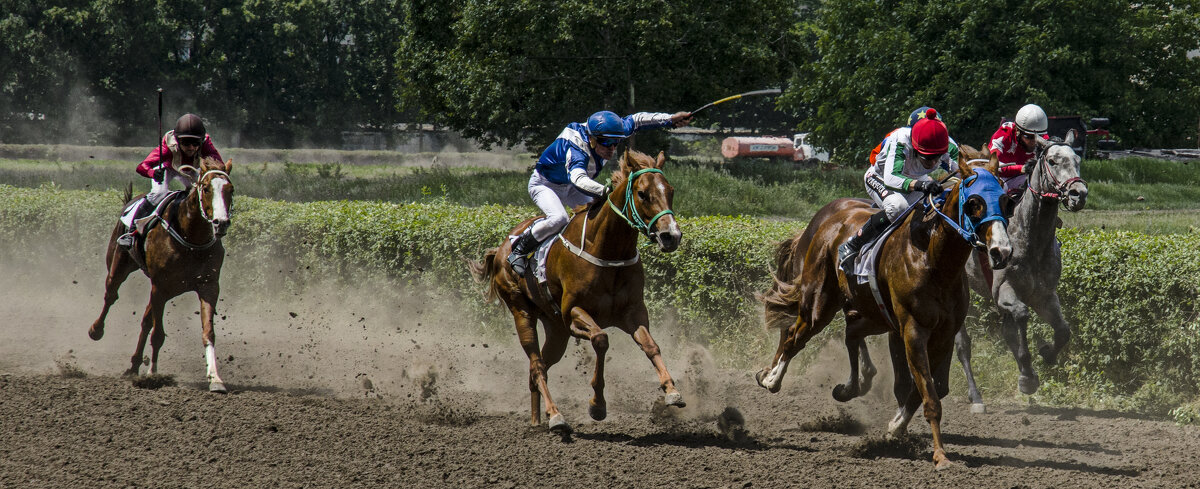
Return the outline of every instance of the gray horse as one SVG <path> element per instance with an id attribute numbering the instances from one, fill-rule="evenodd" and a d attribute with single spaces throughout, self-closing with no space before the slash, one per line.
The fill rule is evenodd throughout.
<path id="1" fill-rule="evenodd" d="M 1002 320 L 1002 336 L 1014 355 L 1020 372 L 1018 387 L 1023 394 L 1033 394 L 1039 386 L 1038 374 L 1033 370 L 1026 334 L 1030 307 L 1054 329 L 1053 344 L 1040 343 L 1039 352 L 1046 364 L 1055 364 L 1060 351 L 1071 338 L 1070 328 L 1063 316 L 1057 292 L 1062 267 L 1060 250 L 1055 234 L 1057 226 L 1059 205 L 1074 213 L 1084 207 L 1088 190 L 1086 183 L 1080 177 L 1080 157 L 1072 150 L 1075 134 L 1070 132 L 1064 142 L 1052 142 L 1038 138 L 1038 155 L 1028 177 L 1028 184 L 1009 221 L 1008 230 L 1012 243 L 1012 256 L 1006 269 L 992 271 L 981 269 L 978 257 L 972 256 L 965 265 L 970 287 L 980 295 L 991 299 Z M 985 413 L 986 409 L 976 385 L 970 365 L 971 345 L 967 329 L 962 327 L 955 339 L 957 352 L 968 382 L 968 395 L 973 413 Z"/>

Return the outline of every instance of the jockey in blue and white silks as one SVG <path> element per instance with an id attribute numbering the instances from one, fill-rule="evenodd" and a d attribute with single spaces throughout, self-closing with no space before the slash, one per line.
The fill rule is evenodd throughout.
<path id="1" fill-rule="evenodd" d="M 675 114 L 640 112 L 622 118 L 609 110 L 593 113 L 585 123 L 570 123 L 541 154 L 528 182 L 530 196 L 545 216 L 526 229 L 516 240 L 508 260 L 519 276 L 523 276 L 528 262 L 528 257 L 542 241 L 560 232 L 568 224 L 569 217 L 564 205 L 570 207 L 586 204 L 607 194 L 610 189 L 595 180 L 608 160 L 614 156 L 617 144 L 636 132 L 653 129 L 684 126 L 692 120 L 689 112 L 679 112 Z"/>

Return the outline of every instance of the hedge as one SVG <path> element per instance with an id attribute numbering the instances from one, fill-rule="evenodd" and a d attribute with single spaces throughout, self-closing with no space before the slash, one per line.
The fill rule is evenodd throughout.
<path id="1" fill-rule="evenodd" d="M 1146 235 L 1128 232 L 1062 230 L 1064 270 L 1059 295 L 1075 335 L 1057 367 L 1038 366 L 1046 384 L 1039 396 L 1049 401 L 1161 412 L 1196 399 L 1200 391 L 1200 321 L 1196 302 L 1200 292 L 1200 235 Z M 520 208 L 494 205 L 467 207 L 436 200 L 404 204 L 356 201 L 293 203 L 238 197 L 235 204 L 234 222 L 225 241 L 228 257 L 223 287 L 300 287 L 317 277 L 354 283 L 370 275 L 395 286 L 436 286 L 461 297 L 472 322 L 500 332 L 512 327 L 505 316 L 482 302 L 482 286 L 472 281 L 461 259 L 477 259 L 528 213 Z M 647 272 L 647 299 L 656 320 L 678 322 L 685 337 L 714 349 L 727 363 L 742 366 L 761 363 L 775 345 L 761 325 L 761 308 L 752 295 L 767 288 L 774 244 L 792 234 L 802 223 L 742 217 L 700 217 L 679 220 L 684 236 L 680 250 L 666 255 L 647 244 L 641 249 Z M 65 263 L 103 259 L 102 252 L 121 204 L 118 192 L 65 191 L 51 187 L 29 189 L 0 185 L 0 241 L 11 261 L 36 256 Z M 1044 324 L 1035 323 L 1029 334 L 1049 334 Z M 975 339 L 1002 344 L 997 337 Z"/>

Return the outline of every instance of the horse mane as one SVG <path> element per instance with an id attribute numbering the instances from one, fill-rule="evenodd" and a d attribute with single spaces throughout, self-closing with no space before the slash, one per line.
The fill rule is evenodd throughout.
<path id="1" fill-rule="evenodd" d="M 972 172 L 974 168 L 983 168 L 994 174 L 999 170 L 994 167 L 990 164 L 991 159 L 991 152 L 985 147 L 982 149 L 977 149 L 969 145 L 959 145 L 959 170 L 960 176 L 969 176 Z M 972 160 L 986 160 L 988 163 L 967 163 Z"/>

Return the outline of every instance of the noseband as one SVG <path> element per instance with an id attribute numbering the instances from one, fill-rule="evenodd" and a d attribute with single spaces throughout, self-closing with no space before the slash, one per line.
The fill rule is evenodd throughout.
<path id="1" fill-rule="evenodd" d="M 1032 177 L 1029 181 L 1028 188 L 1030 192 L 1040 197 L 1048 199 L 1055 199 L 1066 208 L 1067 188 L 1074 183 L 1080 182 L 1086 185 L 1086 183 L 1079 175 L 1060 182 L 1049 168 L 1050 164 L 1048 156 L 1049 148 L 1045 148 L 1040 152 L 1035 160 L 1035 171 L 1039 171 L 1050 183 L 1053 188 L 1053 191 L 1043 191 L 1036 189 Z M 1065 143 L 1054 143 L 1049 147 L 1060 146 L 1069 146 Z"/>
<path id="2" fill-rule="evenodd" d="M 939 204 L 945 201 L 936 203 L 932 194 L 927 194 L 927 206 L 936 212 L 966 241 L 979 250 L 987 247 L 978 235 L 979 229 L 986 223 L 992 221 L 1000 221 L 1002 225 L 1007 226 L 1007 220 L 999 210 L 1000 206 L 999 199 L 1004 193 L 1003 188 L 995 177 L 983 169 L 975 168 L 975 174 L 966 178 L 959 183 L 958 212 L 958 222 L 941 212 Z M 984 201 L 988 210 L 987 214 L 979 220 L 975 220 L 963 213 L 964 202 L 973 196 L 980 196 Z M 994 181 L 994 185 L 986 185 L 969 195 L 964 191 L 977 182 L 984 184 L 978 179 L 985 174 Z"/>

